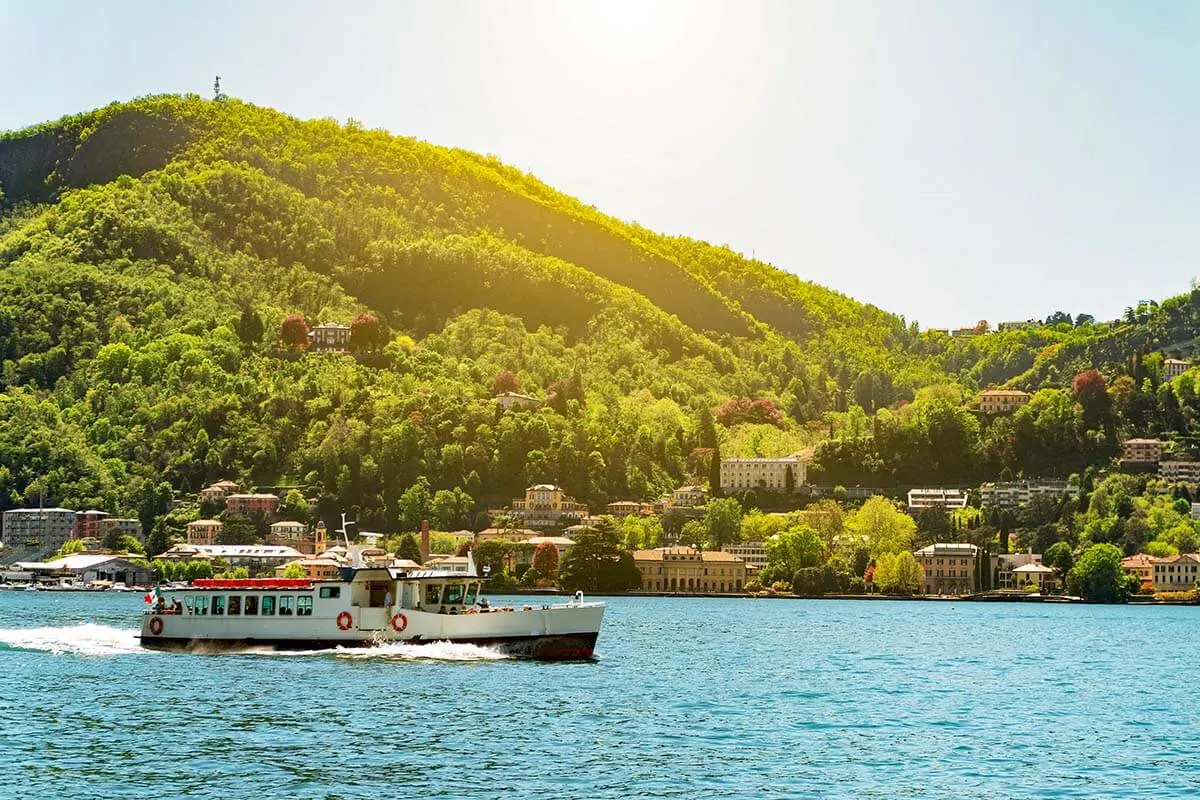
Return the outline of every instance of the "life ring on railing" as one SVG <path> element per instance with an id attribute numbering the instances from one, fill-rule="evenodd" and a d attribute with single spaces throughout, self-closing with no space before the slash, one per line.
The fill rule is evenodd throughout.
<path id="1" fill-rule="evenodd" d="M 343 611 L 336 617 L 336 622 L 338 629 L 344 631 L 349 630 L 353 623 L 352 615 L 349 612 Z"/>
<path id="2" fill-rule="evenodd" d="M 407 626 L 407 617 L 402 613 L 396 612 L 391 619 L 391 625 L 394 631 L 398 633 L 403 632 Z"/>
<path id="3" fill-rule="evenodd" d="M 149 630 L 151 634 L 156 636 L 162 633 L 164 626 L 163 620 L 159 617 L 156 616 L 151 618 L 149 625 Z"/>

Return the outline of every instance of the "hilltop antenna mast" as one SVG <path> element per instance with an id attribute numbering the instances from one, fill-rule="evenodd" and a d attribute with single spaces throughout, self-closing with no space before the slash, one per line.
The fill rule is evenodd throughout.
<path id="1" fill-rule="evenodd" d="M 223 101 L 226 95 L 222 94 L 220 85 L 221 77 L 216 74 L 213 86 L 214 96 L 214 101 Z"/>

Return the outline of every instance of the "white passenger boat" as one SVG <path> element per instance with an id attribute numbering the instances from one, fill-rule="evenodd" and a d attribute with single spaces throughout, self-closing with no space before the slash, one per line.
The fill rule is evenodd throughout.
<path id="1" fill-rule="evenodd" d="M 197 646 L 270 646 L 280 649 L 316 649 L 398 642 L 413 644 L 452 642 L 494 647 L 513 656 L 550 660 L 586 659 L 592 657 L 606 604 L 584 601 L 581 592 L 566 603 L 494 607 L 481 597 L 483 582 L 473 571 L 468 573 L 433 570 L 408 571 L 391 567 L 341 567 L 340 580 L 281 579 L 199 579 L 191 587 L 150 594 L 151 606 L 142 617 L 140 640 L 143 646 L 155 648 L 185 648 Z"/>

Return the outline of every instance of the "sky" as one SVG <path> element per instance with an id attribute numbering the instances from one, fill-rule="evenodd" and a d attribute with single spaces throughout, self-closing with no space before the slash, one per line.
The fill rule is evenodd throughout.
<path id="1" fill-rule="evenodd" d="M 0 0 L 0 29 L 6 58 L 0 92 L 0 129 L 13 129 L 145 94 L 190 91 L 210 96 L 217 73 L 227 94 L 303 118 L 328 117 L 495 155 L 613 216 L 731 248 L 931 328 L 1043 317 L 1058 310 L 1110 320 L 1138 301 L 1187 292 L 1197 268 L 1200 198 L 1199 3 L 1032 0 L 877 0 L 510 2 L 499 0 L 416 2 L 77 2 Z"/>

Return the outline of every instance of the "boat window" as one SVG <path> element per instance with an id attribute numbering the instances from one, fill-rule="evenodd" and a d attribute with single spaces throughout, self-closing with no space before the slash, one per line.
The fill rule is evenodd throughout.
<path id="1" fill-rule="evenodd" d="M 258 596 L 246 596 L 244 600 L 244 615 L 257 615 L 258 611 Z"/>
<path id="2" fill-rule="evenodd" d="M 427 605 L 436 605 L 440 602 L 441 584 L 431 583 L 426 585 L 425 594 L 425 601 Z"/>
<path id="3" fill-rule="evenodd" d="M 468 605 L 472 605 L 475 603 L 478 591 L 479 585 L 475 583 L 468 584 L 467 591 L 464 601 L 464 604 Z"/>
<path id="4" fill-rule="evenodd" d="M 224 615 L 225 603 L 225 597 L 220 595 L 214 595 L 211 600 L 211 613 L 215 616 Z"/>
<path id="5" fill-rule="evenodd" d="M 241 597 L 234 595 L 229 597 L 227 614 L 232 616 L 241 614 Z"/>
<path id="6" fill-rule="evenodd" d="M 291 616 L 294 612 L 294 596 L 288 595 L 284 595 L 279 598 L 279 615 L 284 616 Z"/>
<path id="7" fill-rule="evenodd" d="M 298 597 L 297 602 L 297 616 L 312 616 L 313 598 L 310 594 Z"/>
<path id="8" fill-rule="evenodd" d="M 273 616 L 275 613 L 276 598 L 270 594 L 266 596 L 262 597 L 261 606 L 261 615 L 266 616 Z"/>
<path id="9" fill-rule="evenodd" d="M 186 595 L 184 598 L 184 604 L 186 613 L 190 614 L 194 613 L 194 596 Z"/>
<path id="10" fill-rule="evenodd" d="M 445 599 L 445 603 L 449 605 L 458 605 L 462 604 L 464 586 L 461 584 L 449 584 L 446 586 Z"/>
<path id="11" fill-rule="evenodd" d="M 335 586 L 333 587 L 320 587 L 319 594 L 320 598 L 324 599 L 339 598 L 340 596 L 340 587 Z"/>

